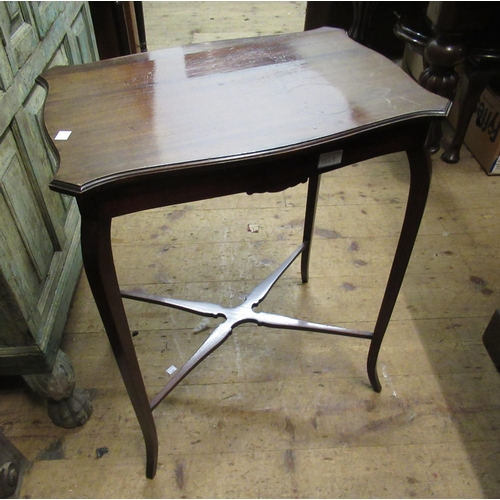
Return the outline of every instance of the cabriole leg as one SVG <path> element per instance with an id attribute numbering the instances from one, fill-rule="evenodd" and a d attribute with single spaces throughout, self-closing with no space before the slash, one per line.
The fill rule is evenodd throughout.
<path id="1" fill-rule="evenodd" d="M 158 456 L 158 442 L 155 424 L 137 358 L 123 304 L 119 288 L 112 254 L 111 235 L 111 219 L 104 219 L 95 220 L 82 217 L 82 250 L 85 269 L 90 286 L 121 374 L 144 436 L 147 457 L 146 476 L 151 479 L 155 476 Z"/>
<path id="2" fill-rule="evenodd" d="M 423 147 L 406 151 L 410 168 L 410 188 L 406 211 L 398 244 L 382 302 L 370 347 L 367 362 L 368 375 L 373 389 L 377 392 L 381 392 L 381 386 L 377 372 L 377 360 L 382 341 L 396 302 L 423 215 L 430 186 L 431 172 L 431 161 L 427 150 Z"/>

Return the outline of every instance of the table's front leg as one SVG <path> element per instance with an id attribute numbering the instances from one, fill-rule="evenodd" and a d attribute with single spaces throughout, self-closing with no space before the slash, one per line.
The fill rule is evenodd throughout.
<path id="1" fill-rule="evenodd" d="M 112 253 L 111 236 L 111 218 L 99 218 L 95 220 L 82 214 L 81 241 L 84 266 L 91 289 L 108 337 L 116 360 L 144 436 L 147 460 L 146 473 L 147 477 L 152 479 L 156 473 L 158 452 L 158 442 L 155 424 L 138 362 L 120 292 Z"/>
<path id="2" fill-rule="evenodd" d="M 309 279 L 309 265 L 311 248 L 316 212 L 318 198 L 321 178 L 320 174 L 309 177 L 307 196 L 305 218 L 303 234 L 303 239 L 304 247 L 301 258 L 301 277 L 303 283 L 307 283 Z"/>
<path id="3" fill-rule="evenodd" d="M 380 392 L 381 386 L 377 372 L 377 360 L 382 341 L 397 299 L 421 222 L 425 207 L 430 185 L 431 173 L 431 161 L 426 147 L 422 147 L 406 151 L 410 168 L 410 188 L 404 220 L 392 266 L 370 346 L 367 362 L 367 370 L 372 387 L 376 392 Z"/>

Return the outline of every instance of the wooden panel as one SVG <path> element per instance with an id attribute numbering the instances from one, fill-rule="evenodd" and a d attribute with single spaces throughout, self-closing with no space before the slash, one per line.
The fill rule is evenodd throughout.
<path id="1" fill-rule="evenodd" d="M 39 39 L 30 10 L 27 2 L 14 2 L 10 1 L 5 3 L 5 12 L 2 18 L 8 38 L 6 39 L 8 51 L 10 51 L 11 64 L 15 70 L 21 68 L 22 66 L 32 54 L 38 43 Z"/>
<path id="2" fill-rule="evenodd" d="M 58 168 L 54 157 L 50 158 L 44 138 L 42 114 L 45 97 L 45 93 L 38 88 L 34 88 L 23 107 L 16 116 L 16 124 L 18 128 L 18 142 L 22 142 L 26 151 L 26 163 L 34 183 L 35 194 L 54 247 L 59 250 L 64 244 L 65 239 L 64 232 L 64 225 L 66 217 L 66 208 L 61 197 L 49 189 L 48 184 Z"/>
<path id="3" fill-rule="evenodd" d="M 0 273 L 0 347 L 12 347 L 30 345 L 35 343 L 33 337 L 21 312 L 17 306 L 16 298 L 13 294 L 10 285 L 6 281 L 2 273 Z M 2 257 L 7 253 L 0 250 Z M 1 246 L 5 245 L 5 241 L 0 241 Z"/>
<path id="4" fill-rule="evenodd" d="M 65 36 L 57 49 L 52 56 L 51 60 L 47 63 L 47 68 L 51 68 L 57 66 L 63 66 L 71 64 L 70 50 L 70 46 L 67 35 Z"/>
<path id="5" fill-rule="evenodd" d="M 20 233 L 15 230 L 4 231 L 0 232 L 0 267 L 4 280 L 8 285 L 12 295 L 15 299 L 19 309 L 26 321 L 29 321 L 32 330 L 35 327 L 38 317 L 36 313 L 36 298 L 40 290 L 40 281 L 24 242 Z M 16 227 L 17 217 L 11 210 L 10 201 L 5 195 L 5 191 L 2 187 L 0 191 L 0 212 L 2 215 L 2 223 L 4 228 L 9 228 Z"/>
<path id="6" fill-rule="evenodd" d="M 0 103 L 3 98 L 4 92 L 11 84 L 13 79 L 13 75 L 12 70 L 10 66 L 8 57 L 3 44 L 0 44 L 0 69 L 1 67 L 0 76 Z M 0 24 L 0 39 L 5 39 L 5 35 L 3 32 L 1 22 Z"/>
<path id="7" fill-rule="evenodd" d="M 74 41 L 69 40 L 72 42 L 71 46 L 74 64 L 79 64 L 94 61 L 98 58 L 95 46 L 95 42 L 93 42 L 93 34 L 90 29 L 91 24 L 89 21 L 89 15 L 87 10 L 82 9 L 76 18 L 71 27 L 72 34 L 74 35 Z"/>
<path id="8" fill-rule="evenodd" d="M 79 47 L 71 27 L 75 19 L 80 16 L 84 19 L 89 19 L 88 6 L 79 2 L 63 2 L 65 9 L 52 25 L 45 38 L 36 47 L 26 63 L 18 70 L 13 53 L 12 42 L 9 38 L 10 24 L 4 2 L 0 2 L 0 21 L 1 35 L 4 41 L 0 46 L 5 46 L 6 56 L 6 61 L 3 65 L 0 51 L 0 76 L 12 72 L 12 78 L 6 84 L 6 94 L 2 100 L 2 113 L 0 113 L 0 136 L 9 127 L 13 118 L 32 90 L 35 79 L 46 69 L 52 58 L 54 53 L 60 49 L 62 43 L 66 45 L 65 50 L 69 57 L 69 63 L 77 62 L 82 59 Z M 90 47 L 95 46 L 95 42 L 92 35 L 91 23 L 87 28 Z M 87 54 L 97 53 L 95 47 L 86 49 Z M 75 51 L 76 56 L 72 58 L 71 51 Z"/>
<path id="9" fill-rule="evenodd" d="M 44 37 L 58 16 L 64 9 L 64 5 L 62 2 L 46 1 L 36 1 L 34 2 L 29 2 L 30 7 L 33 15 L 40 38 Z"/>
<path id="10" fill-rule="evenodd" d="M 11 250 L 16 254 L 27 254 L 31 266 L 23 266 L 18 269 L 30 283 L 29 295 L 34 296 L 33 291 L 38 289 L 41 282 L 47 274 L 54 249 L 44 223 L 44 219 L 37 200 L 30 177 L 26 171 L 22 157 L 13 135 L 10 131 L 1 144 L 3 169 L 0 173 L 0 191 L 3 200 L 3 204 L 1 212 L 4 218 L 10 218 L 10 224 L 6 224 L 3 228 L 9 228 L 4 233 L 18 233 L 22 243 Z"/>
<path id="11" fill-rule="evenodd" d="M 79 246 L 79 216 L 75 201 L 48 190 L 48 185 L 58 166 L 58 161 L 51 147 L 45 141 L 42 114 L 46 92 L 35 85 L 35 79 L 48 67 L 95 60 L 97 54 L 88 5 L 84 2 L 38 2 L 0 2 L 0 152 L 0 216 L 2 223 L 0 234 L 0 374 L 18 374 L 39 373 L 50 370 L 59 346 L 71 298 L 81 267 L 81 258 Z"/>

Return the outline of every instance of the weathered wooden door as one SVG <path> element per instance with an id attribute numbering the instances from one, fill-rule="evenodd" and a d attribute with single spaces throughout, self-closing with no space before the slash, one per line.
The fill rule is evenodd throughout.
<path id="1" fill-rule="evenodd" d="M 0 375 L 40 373 L 51 371 L 57 353 L 71 298 L 81 267 L 79 243 L 79 218 L 77 208 L 71 200 L 48 190 L 48 184 L 57 167 L 55 157 L 43 140 L 43 120 L 42 115 L 45 93 L 35 82 L 35 78 L 47 67 L 94 61 L 98 57 L 89 9 L 86 2 L 62 2 L 50 1 L 16 2 L 0 2 L 0 291 Z"/>

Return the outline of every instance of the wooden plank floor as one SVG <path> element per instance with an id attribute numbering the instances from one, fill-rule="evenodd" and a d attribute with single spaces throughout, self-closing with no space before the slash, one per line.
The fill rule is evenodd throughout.
<path id="1" fill-rule="evenodd" d="M 159 472 L 153 481 L 145 478 L 145 455 L 141 434 L 109 347 L 84 274 L 74 297 L 62 347 L 73 361 L 79 386 L 91 390 L 95 413 L 85 426 L 71 431 L 52 426 L 44 406 L 23 387 L 1 390 L 0 425 L 5 435 L 32 462 L 20 492 L 23 498 L 109 498 L 398 497 L 487 498 L 500 496 L 500 379 L 480 339 L 500 300 L 500 275 L 498 271 L 499 196 L 500 178 L 486 176 L 465 148 L 461 162 L 453 167 L 433 158 L 434 176 L 429 203 L 404 285 L 381 353 L 379 369 L 384 390 L 378 395 L 371 390 L 365 373 L 366 341 L 287 331 L 242 327 L 155 410 L 160 442 Z M 281 193 L 249 196 L 239 195 L 118 218 L 112 231 L 121 283 L 173 295 L 231 305 L 240 301 L 246 292 L 284 260 L 300 241 L 305 201 L 305 185 Z M 407 193 L 408 173 L 404 155 L 397 154 L 358 164 L 324 176 L 312 254 L 310 283 L 302 286 L 295 263 L 264 302 L 263 309 L 363 329 L 372 329 L 401 223 Z M 144 2 L 149 49 L 207 40 L 302 30 L 304 2 Z M 192 333 L 200 324 L 196 316 L 139 303 L 126 303 L 147 387 L 152 393 L 168 379 L 167 367 L 180 365 L 210 332 Z M 96 448 L 107 447 L 110 452 L 96 459 Z"/>

